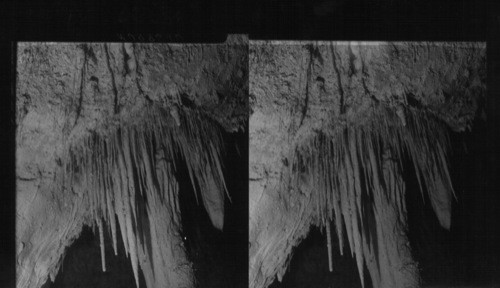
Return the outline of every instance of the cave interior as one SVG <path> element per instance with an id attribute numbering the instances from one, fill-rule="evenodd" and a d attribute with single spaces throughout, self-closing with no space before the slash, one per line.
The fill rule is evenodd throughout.
<path id="1" fill-rule="evenodd" d="M 500 287 L 500 268 L 500 229 L 496 221 L 500 218 L 500 198 L 495 191 L 500 184 L 500 180 L 495 173 L 497 164 L 491 162 L 493 152 L 487 122 L 477 116 L 472 131 L 450 134 L 451 146 L 449 165 L 456 196 L 452 203 L 452 217 L 450 231 L 441 227 L 431 204 L 427 193 L 421 193 L 411 164 L 405 163 L 404 179 L 406 183 L 407 192 L 406 196 L 408 226 L 407 233 L 413 257 L 417 261 L 422 280 L 422 287 Z M 356 259 L 351 257 L 349 247 L 344 252 L 344 257 L 339 254 L 337 237 L 332 236 L 333 256 L 333 272 L 328 271 L 327 237 L 324 229 L 312 226 L 306 238 L 293 250 L 293 255 L 288 268 L 281 282 L 275 279 L 270 288 L 285 287 L 289 288 L 300 287 L 362 287 L 360 281 L 356 264 Z M 371 281 L 365 264 L 365 287 L 371 288 Z M 344 234 L 344 243 L 348 239 Z"/>
<path id="2" fill-rule="evenodd" d="M 176 178 L 179 182 L 180 188 L 179 197 L 182 227 L 181 233 L 188 260 L 192 262 L 195 280 L 195 287 L 247 287 L 248 256 L 244 246 L 248 231 L 247 218 L 243 208 L 248 206 L 248 200 L 245 196 L 247 168 L 245 162 L 248 157 L 248 143 L 245 131 L 230 133 L 223 133 L 226 150 L 225 160 L 226 182 L 231 199 L 225 198 L 225 225 L 221 232 L 213 226 L 209 216 L 202 203 L 196 199 L 195 192 L 190 181 L 186 165 L 183 161 L 177 161 Z M 102 271 L 99 233 L 96 226 L 85 225 L 77 239 L 65 250 L 60 270 L 53 283 L 49 277 L 42 288 L 77 287 L 111 287 L 136 288 L 131 262 L 125 254 L 123 240 L 118 236 L 118 255 L 114 256 L 111 235 L 108 229 L 104 229 L 104 241 L 106 257 L 106 272 Z M 139 274 L 139 287 L 147 287 L 141 268 Z M 117 234 L 121 233 L 117 224 Z"/>

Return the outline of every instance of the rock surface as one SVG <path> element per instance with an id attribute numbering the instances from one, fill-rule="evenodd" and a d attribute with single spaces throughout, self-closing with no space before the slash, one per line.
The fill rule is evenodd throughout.
<path id="1" fill-rule="evenodd" d="M 243 129 L 248 117 L 247 45 L 240 41 L 218 44 L 168 44 L 78 43 L 19 43 L 17 52 L 16 171 L 16 205 L 17 287 L 39 287 L 46 282 L 49 276 L 53 280 L 59 269 L 63 252 L 78 236 L 84 224 L 91 224 L 87 196 L 74 189 L 57 185 L 61 175 L 62 158 L 67 148 L 94 133 L 105 135 L 122 120 L 133 121 L 133 113 L 152 103 L 161 107 L 176 107 L 200 111 L 216 122 L 224 131 L 231 132 Z M 164 235 L 158 237 L 159 241 L 171 241 L 182 243 L 180 236 Z M 179 258 L 185 257 L 181 252 Z"/>
<path id="2" fill-rule="evenodd" d="M 396 109 L 411 107 L 432 113 L 454 131 L 464 131 L 471 128 L 472 120 L 483 113 L 486 85 L 486 48 L 484 43 L 351 43 L 251 41 L 250 48 L 250 141 L 249 250 L 250 264 L 249 279 L 250 287 L 268 287 L 276 277 L 281 280 L 291 258 L 293 249 L 307 234 L 314 219 L 314 209 L 308 195 L 302 187 L 285 188 L 287 166 L 292 163 L 291 152 L 297 144 L 323 130 L 330 120 L 342 114 L 346 121 L 366 121 L 367 113 L 373 106 L 381 103 Z"/>

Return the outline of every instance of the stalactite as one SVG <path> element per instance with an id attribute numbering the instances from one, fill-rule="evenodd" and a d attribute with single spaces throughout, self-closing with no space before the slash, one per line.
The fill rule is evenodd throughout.
<path id="1" fill-rule="evenodd" d="M 131 151 L 129 141 L 130 143 L 129 133 L 129 129 L 123 129 L 122 139 L 124 162 L 126 168 L 127 188 L 126 198 L 127 196 L 126 202 L 129 203 L 130 210 L 130 215 L 134 224 L 137 225 L 137 220 L 135 200 L 136 199 L 135 192 L 135 180 L 133 172 L 134 166 L 138 165 L 132 161 L 131 156 Z"/>
<path id="2" fill-rule="evenodd" d="M 329 270 L 331 272 L 333 272 L 332 249 L 331 238 L 331 234 L 330 223 L 328 222 L 326 223 L 327 241 L 328 256 Z"/>
<path id="3" fill-rule="evenodd" d="M 132 225 L 132 217 L 130 212 L 127 212 L 126 218 L 127 232 L 128 241 L 130 258 L 132 265 L 134 276 L 136 282 L 136 286 L 139 287 L 138 263 L 138 258 L 136 242 L 135 235 Z M 130 205 L 127 202 L 126 206 Z"/>
<path id="4" fill-rule="evenodd" d="M 118 149 L 117 153 L 118 153 L 117 159 L 118 167 L 118 173 L 120 176 L 119 186 L 118 188 L 120 209 L 119 210 L 119 216 L 121 216 L 120 225 L 122 232 L 126 254 L 128 257 L 130 254 L 130 249 L 129 236 L 128 238 L 129 233 L 128 229 L 131 227 L 128 224 L 128 218 L 130 214 L 128 202 L 128 182 L 126 174 L 126 170 L 121 149 Z M 117 144 L 119 140 L 117 137 Z M 118 148 L 122 146 L 120 145 Z"/>
<path id="5" fill-rule="evenodd" d="M 103 272 L 106 272 L 106 268 L 105 251 L 104 236 L 102 219 L 99 217 L 95 220 L 97 220 L 97 223 L 99 231 L 100 242 L 101 258 L 102 268 Z"/>
<path id="6" fill-rule="evenodd" d="M 148 201 L 166 201 L 165 205 L 172 208 L 169 214 L 174 223 L 180 223 L 178 199 L 178 184 L 175 178 L 176 161 L 185 161 L 191 183 L 197 199 L 200 195 L 215 226 L 222 230 L 224 198 L 229 196 L 223 175 L 222 157 L 224 157 L 224 144 L 219 127 L 211 120 L 199 112 L 187 109 L 178 109 L 177 114 L 172 116 L 167 109 L 152 105 L 146 107 L 136 115 L 129 115 L 131 120 L 116 119 L 117 127 L 109 129 L 105 135 L 95 133 L 70 146 L 64 158 L 65 172 L 63 185 L 75 182 L 87 189 L 86 199 L 89 203 L 93 219 L 98 223 L 101 240 L 101 250 L 103 247 L 103 219 L 111 232 L 115 255 L 117 255 L 117 218 L 126 254 L 130 258 L 137 287 L 139 283 L 139 253 L 147 251 L 147 238 L 155 237 L 155 231 L 150 231 L 146 226 L 152 219 L 147 219 L 151 213 Z M 161 271 L 160 267 L 152 267 L 153 271 Z M 156 155 L 161 155 L 161 159 L 155 159 Z M 219 205 L 215 210 L 211 205 Z M 105 266 L 103 257 L 103 271 Z M 148 260 L 154 263 L 153 259 Z"/>
<path id="7" fill-rule="evenodd" d="M 404 124 L 400 119 L 396 111 L 382 105 L 372 109 L 367 120 L 349 123 L 345 118 L 333 119 L 317 135 L 300 143 L 293 152 L 292 159 L 291 182 L 299 178 L 300 169 L 292 168 L 304 166 L 313 190 L 319 195 L 313 196 L 316 200 L 318 223 L 328 226 L 333 213 L 341 255 L 343 250 L 343 232 L 346 232 L 352 256 L 356 255 L 356 261 L 361 282 L 364 287 L 364 260 L 363 246 L 374 247 L 373 241 L 380 235 L 369 235 L 375 231 L 367 228 L 370 224 L 367 218 L 376 215 L 381 216 L 382 200 L 394 205 L 399 221 L 405 223 L 406 207 L 404 196 L 404 183 L 401 177 L 403 166 L 403 157 L 411 161 L 423 196 L 425 190 L 428 194 L 442 227 L 449 228 L 450 198 L 454 193 L 447 165 L 446 151 L 450 143 L 445 126 L 430 112 L 418 111 L 411 108 L 407 109 Z M 379 254 L 388 252 L 389 247 L 382 246 Z M 380 233 L 381 228 L 377 226 L 376 233 Z"/>
<path id="8" fill-rule="evenodd" d="M 112 184 L 110 177 L 111 177 L 108 172 L 104 177 L 105 186 L 104 190 L 106 194 L 108 221 L 111 232 L 114 252 L 115 256 L 117 255 L 118 251 L 117 247 L 116 226 L 116 221 L 115 216 L 116 212 L 115 207 L 113 203 L 115 202 Z M 105 161 L 105 171 L 109 171 L 110 167 L 110 163 L 107 158 Z"/>

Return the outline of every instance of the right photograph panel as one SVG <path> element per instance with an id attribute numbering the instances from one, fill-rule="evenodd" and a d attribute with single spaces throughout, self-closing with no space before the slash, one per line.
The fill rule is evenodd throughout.
<path id="1" fill-rule="evenodd" d="M 453 287 L 457 285 L 490 285 L 498 283 L 499 261 L 491 251 L 497 246 L 489 235 L 498 209 L 488 209 L 488 196 L 494 185 L 494 176 L 488 173 L 488 146 L 489 141 L 486 103 L 486 44 L 466 42 L 380 42 L 250 41 L 249 68 L 250 115 L 249 129 L 249 288 L 304 287 L 362 287 L 385 288 L 418 287 Z"/>

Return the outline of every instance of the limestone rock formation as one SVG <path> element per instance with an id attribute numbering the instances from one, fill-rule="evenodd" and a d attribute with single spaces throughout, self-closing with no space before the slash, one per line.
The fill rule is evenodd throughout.
<path id="1" fill-rule="evenodd" d="M 58 273 L 65 249 L 77 238 L 85 224 L 111 230 L 116 254 L 116 237 L 122 237 L 138 282 L 138 269 L 142 270 L 148 287 L 193 287 L 191 264 L 186 258 L 180 233 L 178 198 L 179 189 L 174 174 L 176 163 L 186 163 L 191 174 L 191 180 L 214 225 L 219 229 L 223 229 L 225 187 L 221 167 L 223 148 L 220 134 L 244 129 L 248 116 L 247 45 L 240 40 L 219 44 L 188 44 L 72 43 L 19 43 L 17 51 L 16 176 L 16 205 L 17 287 L 39 287 Z M 122 235 L 116 235 L 116 225 L 120 225 Z"/>
<path id="2" fill-rule="evenodd" d="M 413 163 L 425 189 L 431 198 L 433 207 L 442 226 L 449 228 L 453 188 L 447 175 L 446 136 L 448 131 L 465 131 L 471 128 L 474 117 L 483 117 L 486 86 L 486 48 L 484 43 L 424 43 L 296 42 L 250 41 L 250 158 L 249 287 L 268 287 L 276 277 L 280 280 L 286 272 L 294 248 L 307 234 L 312 225 L 325 226 L 334 221 L 337 234 L 347 233 L 351 252 L 357 261 L 361 279 L 363 284 L 363 265 L 366 264 L 374 287 L 419 287 L 418 269 L 407 244 L 404 201 L 405 185 L 400 172 L 402 156 L 406 157 L 405 163 Z"/>

